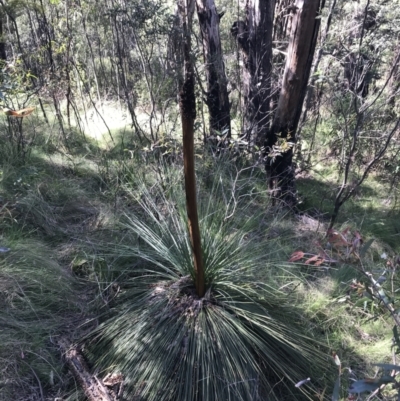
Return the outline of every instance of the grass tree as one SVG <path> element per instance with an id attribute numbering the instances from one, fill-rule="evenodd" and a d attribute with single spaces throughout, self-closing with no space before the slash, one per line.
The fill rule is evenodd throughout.
<path id="1" fill-rule="evenodd" d="M 87 346 L 89 358 L 102 370 L 122 373 L 125 378 L 127 399 L 170 401 L 254 400 L 263 399 L 277 400 L 304 399 L 313 384 L 321 385 L 321 373 L 329 369 L 328 355 L 314 339 L 308 337 L 300 313 L 292 296 L 277 289 L 284 282 L 298 280 L 293 272 L 287 272 L 269 259 L 276 250 L 273 243 L 268 244 L 257 231 L 261 216 L 254 215 L 254 202 L 237 207 L 238 216 L 226 220 L 226 205 L 222 195 L 222 188 L 215 184 L 208 194 L 199 198 L 200 227 L 202 234 L 205 294 L 200 298 L 195 285 L 196 272 L 193 261 L 191 241 L 187 226 L 186 199 L 178 171 L 175 175 L 165 171 L 166 182 L 147 189 L 145 184 L 133 190 L 125 189 L 141 205 L 136 214 L 128 213 L 124 223 L 125 241 L 116 245 L 112 253 L 121 294 L 112 311 L 112 315 L 93 332 Z M 314 380 L 299 390 L 294 384 L 308 376 Z M 220 174 L 216 169 L 216 182 L 220 182 Z"/>
<path id="2" fill-rule="evenodd" d="M 318 344 L 306 335 L 302 327 L 301 317 L 289 295 L 277 289 L 279 267 L 268 261 L 268 244 L 255 236 L 261 219 L 251 209 L 252 202 L 246 199 L 246 205 L 238 216 L 227 218 L 226 208 L 229 203 L 220 193 L 221 185 L 215 185 L 204 195 L 196 189 L 194 162 L 194 131 L 195 109 L 194 79 L 190 47 L 190 22 L 193 3 L 189 0 L 181 2 L 184 67 L 183 83 L 180 96 L 184 159 L 184 189 L 173 171 L 180 171 L 174 167 L 162 174 L 164 182 L 148 187 L 144 184 L 131 190 L 126 186 L 126 191 L 140 206 L 136 213 L 128 212 L 124 223 L 125 240 L 114 248 L 115 266 L 121 266 L 117 275 L 122 291 L 111 316 L 91 334 L 88 349 L 89 357 L 103 370 L 118 371 L 125 376 L 126 399 L 153 401 L 206 401 L 225 400 L 240 401 L 300 399 L 310 394 L 310 382 L 299 390 L 295 384 L 315 372 L 325 369 L 325 355 Z M 224 181 L 215 165 L 216 184 Z M 196 207 L 199 195 L 199 213 Z"/>
<path id="3" fill-rule="evenodd" d="M 183 140 L 184 172 L 185 182 L 186 202 L 189 230 L 194 262 L 195 278 L 195 284 L 197 293 L 199 297 L 203 297 L 205 292 L 204 275 L 204 270 L 200 234 L 197 207 L 197 199 L 194 154 L 194 123 L 196 116 L 196 108 L 194 70 L 191 58 L 191 39 L 190 35 L 192 18 L 194 9 L 194 0 L 183 0 L 179 2 L 179 10 L 181 14 L 183 41 L 182 41 L 184 64 L 183 83 L 179 95 L 182 126 Z"/>

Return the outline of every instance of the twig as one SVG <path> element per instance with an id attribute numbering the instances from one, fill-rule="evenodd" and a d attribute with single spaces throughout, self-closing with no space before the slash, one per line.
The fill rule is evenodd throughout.
<path id="1" fill-rule="evenodd" d="M 67 363 L 71 371 L 77 379 L 89 401 L 113 401 L 102 381 L 90 373 L 83 356 L 76 346 L 71 346 L 69 341 L 65 338 L 61 338 L 58 343 L 63 353 Z"/>

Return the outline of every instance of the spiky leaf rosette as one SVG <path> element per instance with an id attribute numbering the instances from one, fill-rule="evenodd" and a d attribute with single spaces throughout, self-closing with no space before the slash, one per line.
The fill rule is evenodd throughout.
<path id="1" fill-rule="evenodd" d="M 215 200 L 215 189 L 203 204 L 201 225 L 207 290 L 204 298 L 199 298 L 195 292 L 193 267 L 182 196 L 177 192 L 172 196 L 173 202 L 164 197 L 157 205 L 152 199 L 158 198 L 147 194 L 140 196 L 144 214 L 128 216 L 124 227 L 132 237 L 132 245 L 117 247 L 122 259 L 130 256 L 137 261 L 113 317 L 105 321 L 92 335 L 88 344 L 88 355 L 102 369 L 121 372 L 125 377 L 127 400 L 178 401 L 196 400 L 200 401 L 233 400 L 253 401 L 259 399 L 300 399 L 300 391 L 293 385 L 319 368 L 319 374 L 326 363 L 325 357 L 318 344 L 302 333 L 299 315 L 287 295 L 275 289 L 273 274 L 267 273 L 271 278 L 267 284 L 257 279 L 262 271 L 280 269 L 268 262 L 268 244 L 251 235 L 251 230 L 259 221 L 255 215 L 247 216 L 244 208 L 240 219 L 225 219 L 224 205 Z M 303 394 L 310 388 L 304 385 Z"/>

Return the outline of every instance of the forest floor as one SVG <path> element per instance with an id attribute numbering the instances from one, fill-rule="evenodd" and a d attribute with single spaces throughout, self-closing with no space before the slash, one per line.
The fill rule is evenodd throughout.
<path id="1" fill-rule="evenodd" d="M 132 207 L 132 200 L 124 189 L 124 184 L 139 176 L 144 177 L 149 186 L 164 176 L 157 149 L 140 149 L 127 145 L 127 139 L 112 147 L 104 148 L 94 140 L 70 136 L 68 149 L 39 136 L 25 156 L 17 152 L 12 142 L 1 150 L 0 190 L 0 400 L 80 400 L 84 398 L 79 385 L 65 365 L 59 345 L 59 338 L 68 338 L 71 343 L 81 339 L 94 328 L 119 292 L 117 282 L 110 273 L 113 260 L 105 256 L 101 244 L 115 242 L 121 237 L 120 216 Z M 329 213 L 332 209 L 336 183 L 323 169 L 316 169 L 298 180 L 301 214 L 295 215 L 269 205 L 261 166 L 252 166 L 247 162 L 240 165 L 229 159 L 218 179 L 225 185 L 223 192 L 229 199 L 233 189 L 251 181 L 252 192 L 259 194 L 258 212 L 264 211 L 266 217 L 260 224 L 263 228 L 257 240 L 266 242 L 266 249 L 274 249 L 273 259 L 290 266 L 290 258 L 304 267 L 305 279 L 296 289 L 299 303 L 321 336 L 340 357 L 343 368 L 350 367 L 358 378 L 375 371 L 371 363 L 392 362 L 393 321 L 381 304 L 368 297 L 364 281 L 366 271 L 378 278 L 389 262 L 393 264 L 399 251 L 400 222 L 395 192 L 389 192 L 389 184 L 382 183 L 377 176 L 368 180 L 355 197 L 344 206 L 333 234 L 326 236 Z M 197 168 L 201 180 L 215 179 L 212 173 L 218 160 L 198 149 Z M 168 149 L 170 165 L 180 171 L 180 149 Z M 396 265 L 388 282 L 391 293 L 397 292 Z M 236 205 L 229 210 L 230 219 L 240 215 L 241 209 Z M 93 374 L 103 377 L 104 373 L 93 370 Z M 117 143 L 119 132 L 113 131 Z M 340 244 L 339 238 L 345 238 L 345 243 Z"/>

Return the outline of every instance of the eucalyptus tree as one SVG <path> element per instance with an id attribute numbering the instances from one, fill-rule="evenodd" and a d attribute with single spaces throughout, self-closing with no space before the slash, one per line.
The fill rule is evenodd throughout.
<path id="1" fill-rule="evenodd" d="M 207 86 L 205 101 L 208 107 L 210 123 L 210 132 L 212 136 L 221 135 L 227 138 L 231 137 L 230 107 L 227 86 L 227 80 L 223 58 L 219 28 L 219 23 L 224 13 L 218 13 L 215 4 L 214 0 L 196 0 L 197 10 L 203 45 L 203 51 Z"/>
<path id="2" fill-rule="evenodd" d="M 292 7 L 293 13 L 290 38 L 287 53 L 285 69 L 282 81 L 282 85 L 277 106 L 274 115 L 272 125 L 266 135 L 264 155 L 266 159 L 265 166 L 268 178 L 269 187 L 273 198 L 282 200 L 290 206 L 294 206 L 296 202 L 294 169 L 293 164 L 293 147 L 296 142 L 296 131 L 300 118 L 317 41 L 320 23 L 320 12 L 324 4 L 324 0 L 297 0 Z"/>
<path id="3" fill-rule="evenodd" d="M 325 47 L 332 24 L 337 2 L 337 0 L 332 0 L 330 3 L 328 14 L 325 21 L 323 30 L 321 33 L 317 51 L 316 52 L 311 70 L 310 77 L 305 99 L 302 113 L 297 133 L 297 138 L 300 142 L 297 153 L 298 160 L 301 164 L 301 168 L 306 168 L 310 165 L 312 153 L 310 149 L 314 146 L 310 145 L 305 155 L 301 150 L 301 132 L 309 116 L 309 112 L 315 112 L 316 117 L 314 117 L 316 121 L 320 116 L 320 105 L 321 97 L 317 94 L 323 85 L 321 81 L 317 82 L 320 74 L 319 71 L 320 65 Z M 311 139 L 312 144 L 315 142 L 316 130 L 314 130 Z"/>
<path id="4" fill-rule="evenodd" d="M 270 96 L 272 61 L 272 37 L 275 0 L 247 0 L 246 5 L 246 17 L 244 21 L 239 20 L 234 23 L 231 29 L 232 34 L 235 38 L 242 53 L 244 62 L 243 77 L 244 109 L 244 121 L 243 136 L 252 147 L 255 144 L 261 146 L 265 137 L 269 125 L 270 111 Z"/>

